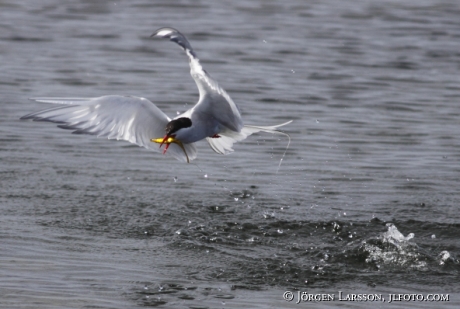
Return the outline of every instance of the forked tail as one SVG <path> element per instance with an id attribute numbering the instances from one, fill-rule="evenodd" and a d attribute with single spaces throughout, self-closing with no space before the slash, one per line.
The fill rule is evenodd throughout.
<path id="1" fill-rule="evenodd" d="M 290 145 L 291 140 L 290 135 L 286 133 L 278 130 L 278 128 L 286 125 L 292 122 L 292 120 L 285 123 L 273 126 L 261 126 L 245 125 L 240 132 L 236 132 L 231 130 L 226 130 L 219 133 L 220 138 L 206 138 L 210 146 L 216 153 L 221 154 L 228 154 L 234 151 L 232 147 L 234 143 L 241 141 L 245 139 L 252 134 L 260 132 L 264 132 L 274 134 L 278 134 L 283 135 L 288 137 L 288 143 L 278 166 L 277 173 L 279 169 L 287 151 Z"/>

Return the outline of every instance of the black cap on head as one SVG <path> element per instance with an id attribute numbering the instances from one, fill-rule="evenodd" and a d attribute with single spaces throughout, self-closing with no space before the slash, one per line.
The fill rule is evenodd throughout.
<path id="1" fill-rule="evenodd" d="M 165 129 L 167 137 L 172 135 L 180 129 L 189 127 L 193 124 L 192 123 L 190 118 L 182 117 L 181 118 L 175 119 L 171 121 L 167 124 Z"/>

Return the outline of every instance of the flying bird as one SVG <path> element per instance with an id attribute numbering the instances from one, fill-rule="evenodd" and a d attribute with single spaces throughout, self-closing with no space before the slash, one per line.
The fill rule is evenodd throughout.
<path id="1" fill-rule="evenodd" d="M 199 92 L 198 102 L 192 108 L 172 119 L 165 114 L 154 104 L 145 98 L 130 96 L 111 95 L 93 98 L 31 98 L 38 102 L 58 104 L 51 108 L 26 115 L 20 118 L 57 123 L 60 128 L 72 130 L 74 134 L 88 134 L 111 139 L 124 140 L 156 152 L 162 152 L 179 160 L 187 163 L 196 158 L 197 154 L 195 143 L 201 140 L 206 139 L 212 149 L 219 154 L 227 154 L 233 152 L 232 144 L 243 140 L 253 133 L 262 132 L 288 135 L 278 130 L 279 127 L 289 124 L 291 121 L 272 126 L 262 126 L 244 125 L 239 109 L 224 89 L 219 86 L 202 67 L 194 51 L 185 36 L 175 29 L 166 27 L 154 32 L 151 37 L 165 38 L 178 44 L 185 52 L 189 59 L 190 67 L 190 73 L 198 88 Z"/>

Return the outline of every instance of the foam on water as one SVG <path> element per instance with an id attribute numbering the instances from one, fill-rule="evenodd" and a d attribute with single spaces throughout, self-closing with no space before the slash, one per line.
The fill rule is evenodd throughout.
<path id="1" fill-rule="evenodd" d="M 365 262 L 374 265 L 380 269 L 384 265 L 392 267 L 397 267 L 420 270 L 425 270 L 427 266 L 427 263 L 424 256 L 419 253 L 419 248 L 416 243 L 410 240 L 414 238 L 414 234 L 410 233 L 406 237 L 401 233 L 399 231 L 394 224 L 388 223 L 387 225 L 388 231 L 382 234 L 377 238 L 364 241 L 360 249 L 367 255 Z"/>

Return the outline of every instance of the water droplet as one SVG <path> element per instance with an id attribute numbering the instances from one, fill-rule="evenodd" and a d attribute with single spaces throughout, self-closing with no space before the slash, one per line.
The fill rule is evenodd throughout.
<path id="1" fill-rule="evenodd" d="M 204 178 L 208 178 L 208 175 L 206 174 L 205 173 Z"/>
<path id="2" fill-rule="evenodd" d="M 176 114 L 179 115 L 181 113 L 178 111 L 176 111 Z"/>
<path id="3" fill-rule="evenodd" d="M 430 238 L 435 239 L 436 237 L 436 235 L 434 234 L 430 236 L 432 237 Z"/>
<path id="4" fill-rule="evenodd" d="M 280 234 L 283 234 L 285 232 L 281 229 L 279 229 L 276 231 Z"/>
<path id="5" fill-rule="evenodd" d="M 174 182 L 177 182 L 178 178 L 176 177 L 174 177 Z"/>
<path id="6" fill-rule="evenodd" d="M 263 43 L 267 43 L 267 41 L 265 40 L 263 40 Z"/>
<path id="7" fill-rule="evenodd" d="M 222 301 L 222 305 L 225 305 L 225 301 Z"/>
<path id="8" fill-rule="evenodd" d="M 291 69 L 291 73 L 295 74 L 295 70 Z"/>
<path id="9" fill-rule="evenodd" d="M 235 197 L 234 200 L 237 201 L 240 199 L 237 197 Z"/>
<path id="10" fill-rule="evenodd" d="M 440 265 L 444 265 L 447 260 L 451 257 L 449 252 L 447 251 L 442 251 L 438 256 L 439 260 L 440 259 L 439 263 Z"/>
<path id="11" fill-rule="evenodd" d="M 144 286 L 144 290 L 148 290 L 148 287 L 146 286 Z"/>
<path id="12" fill-rule="evenodd" d="M 319 123 L 318 119 L 315 119 L 316 123 Z"/>

